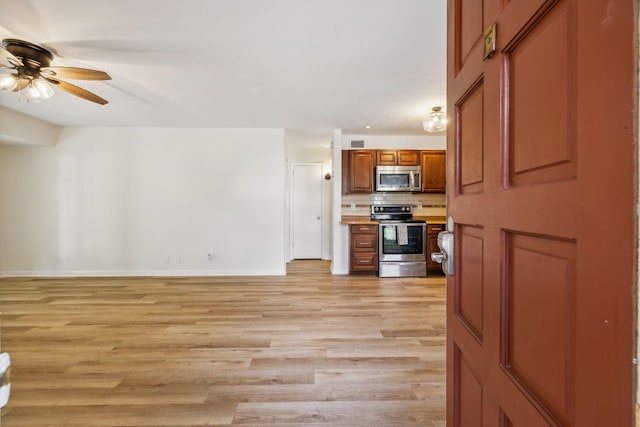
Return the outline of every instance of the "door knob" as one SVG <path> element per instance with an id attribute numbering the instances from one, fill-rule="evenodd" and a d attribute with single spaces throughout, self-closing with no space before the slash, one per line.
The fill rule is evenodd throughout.
<path id="1" fill-rule="evenodd" d="M 431 259 L 435 262 L 442 264 L 445 258 L 443 253 L 439 252 L 436 252 L 431 254 Z"/>
<path id="2" fill-rule="evenodd" d="M 454 272 L 454 235 L 453 231 L 454 227 L 454 223 L 452 217 L 449 217 L 447 225 L 447 231 L 443 231 L 438 234 L 438 245 L 441 251 L 442 252 L 431 253 L 431 259 L 436 262 L 442 265 L 442 269 L 445 274 L 449 276 L 452 276 Z"/>

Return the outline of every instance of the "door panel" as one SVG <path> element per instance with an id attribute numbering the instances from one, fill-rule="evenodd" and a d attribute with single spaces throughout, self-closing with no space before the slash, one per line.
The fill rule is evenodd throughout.
<path id="1" fill-rule="evenodd" d="M 534 236 L 505 232 L 504 239 L 507 253 L 505 263 L 505 288 L 502 293 L 502 309 L 503 313 L 501 363 L 508 375 L 520 386 L 530 399 L 542 402 L 549 416 L 556 413 L 559 419 L 568 420 L 575 405 L 574 375 L 575 307 L 575 284 L 576 242 L 540 236 Z"/>
<path id="2" fill-rule="evenodd" d="M 464 68 L 465 60 L 470 57 L 472 58 L 477 51 L 484 30 L 483 25 L 483 0 L 456 0 L 456 25 L 452 27 L 455 31 L 456 48 L 455 53 L 456 72 Z"/>
<path id="3" fill-rule="evenodd" d="M 456 151 L 459 176 L 457 180 L 458 184 L 456 194 L 470 194 L 483 192 L 483 153 L 484 149 L 483 126 L 483 90 L 482 79 L 471 88 L 470 93 L 464 96 L 462 100 L 456 105 L 457 122 L 459 126 Z"/>
<path id="4" fill-rule="evenodd" d="M 455 350 L 455 366 L 457 385 L 457 391 L 455 399 L 457 404 L 458 411 L 457 415 L 460 422 L 459 426 L 470 426 L 481 425 L 483 407 L 482 402 L 482 385 L 465 359 L 462 352 L 456 348 Z"/>
<path id="5" fill-rule="evenodd" d="M 464 268 L 460 270 L 460 279 L 456 284 L 456 314 L 460 320 L 480 342 L 482 342 L 483 330 L 483 299 L 484 295 L 483 252 L 484 242 L 483 229 L 476 227 L 459 225 L 458 230 L 460 234 L 460 262 Z"/>
<path id="6" fill-rule="evenodd" d="M 575 61 L 576 42 L 575 9 L 566 2 L 561 2 L 536 20 L 519 29 L 517 37 L 504 50 L 505 71 L 504 76 L 508 97 L 505 101 L 507 112 L 503 117 L 504 124 L 508 129 L 509 185 L 520 185 L 574 178 L 576 173 L 576 98 L 575 83 L 578 79 Z"/>
<path id="7" fill-rule="evenodd" d="M 320 259 L 322 254 L 322 164 L 294 164 L 292 174 L 292 200 L 293 210 L 292 221 L 293 259 Z"/>
<path id="8" fill-rule="evenodd" d="M 596 2 L 575 0 L 521 1 L 492 0 L 476 1 L 448 0 L 448 104 L 453 115 L 448 135 L 448 212 L 455 220 L 455 272 L 447 281 L 447 418 L 451 426 L 632 425 L 633 402 L 632 293 L 636 235 L 634 229 L 634 120 L 633 1 L 627 0 Z M 495 22 L 497 27 L 496 53 L 483 62 L 481 31 Z"/>

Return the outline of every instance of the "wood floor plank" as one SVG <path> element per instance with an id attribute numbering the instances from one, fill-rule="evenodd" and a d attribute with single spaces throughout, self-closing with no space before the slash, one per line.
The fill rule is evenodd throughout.
<path id="1" fill-rule="evenodd" d="M 283 425 L 293 422 L 315 424 L 326 422 L 339 422 L 355 424 L 369 422 L 369 424 L 378 425 L 395 426 L 401 423 L 415 423 L 415 425 L 424 425 L 431 420 L 433 413 L 438 411 L 437 406 L 423 401 L 383 401 L 319 402 L 249 403 L 240 403 L 232 424 L 255 424 L 266 425 L 279 423 Z"/>
<path id="2" fill-rule="evenodd" d="M 327 261 L 295 261 L 289 265 L 287 276 L 235 277 L 2 278 L 0 282 L 2 349 L 12 355 L 12 396 L 2 415 L 2 427 L 61 426 L 201 426 L 205 425 L 282 426 L 372 427 L 445 426 L 445 290 L 443 278 L 386 278 L 330 275 Z"/>

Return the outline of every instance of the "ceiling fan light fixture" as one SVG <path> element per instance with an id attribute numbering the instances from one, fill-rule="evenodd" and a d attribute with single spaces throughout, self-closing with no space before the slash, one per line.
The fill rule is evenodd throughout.
<path id="1" fill-rule="evenodd" d="M 2 74 L 4 75 L 0 75 L 0 90 L 11 91 L 12 91 L 17 87 L 19 79 L 17 75 L 13 74 Z"/>
<path id="2" fill-rule="evenodd" d="M 14 75 L 7 77 L 0 76 L 0 89 L 17 92 L 25 90 L 27 102 L 38 102 L 52 97 L 54 93 L 51 85 L 55 85 L 60 90 L 89 101 L 103 105 L 109 102 L 89 91 L 60 79 L 65 78 L 77 80 L 108 80 L 112 78 L 105 72 L 86 68 L 50 66 L 54 57 L 53 53 L 41 46 L 26 41 L 15 39 L 3 39 L 0 44 L 0 58 L 8 62 L 11 66 L 3 65 L 0 70 L 6 69 L 15 71 Z"/>
<path id="3" fill-rule="evenodd" d="M 435 106 L 429 114 L 423 120 L 423 127 L 426 132 L 431 133 L 437 133 L 442 132 L 446 130 L 447 121 L 443 110 L 441 106 Z"/>
<path id="4" fill-rule="evenodd" d="M 53 96 L 54 92 L 52 88 L 49 83 L 42 79 L 34 79 L 30 82 L 28 90 L 29 99 L 37 102 L 41 100 L 47 99 Z"/>

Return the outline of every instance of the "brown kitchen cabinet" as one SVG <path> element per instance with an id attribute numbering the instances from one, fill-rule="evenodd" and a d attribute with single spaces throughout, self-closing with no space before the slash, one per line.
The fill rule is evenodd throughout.
<path id="1" fill-rule="evenodd" d="M 378 270 L 378 228 L 377 224 L 350 224 L 350 262 L 349 267 L 350 273 L 370 273 L 375 274 Z"/>
<path id="2" fill-rule="evenodd" d="M 420 152 L 416 150 L 377 150 L 376 155 L 376 165 L 393 166 L 397 165 L 400 166 L 415 166 L 420 165 Z"/>
<path id="3" fill-rule="evenodd" d="M 346 173 L 348 179 L 343 179 L 343 194 L 354 193 L 372 193 L 374 189 L 374 174 L 376 150 L 345 150 L 343 153 L 343 178 Z M 345 159 L 347 162 L 348 168 L 344 167 Z"/>
<path id="4" fill-rule="evenodd" d="M 431 193 L 445 193 L 446 189 L 446 150 L 428 150 L 420 152 L 422 183 L 422 192 Z"/>
<path id="5" fill-rule="evenodd" d="M 359 193 L 369 194 L 374 192 L 375 166 L 397 165 L 402 166 L 421 165 L 422 192 L 429 193 L 444 193 L 446 189 L 446 150 L 428 150 L 424 151 L 410 150 L 342 150 L 342 194 Z"/>
<path id="6" fill-rule="evenodd" d="M 427 246 L 426 255 L 427 267 L 427 271 L 436 272 L 442 272 L 442 268 L 440 264 L 436 262 L 431 259 L 431 253 L 436 252 L 441 252 L 437 242 L 439 233 L 445 230 L 446 226 L 443 224 L 427 224 Z"/>

